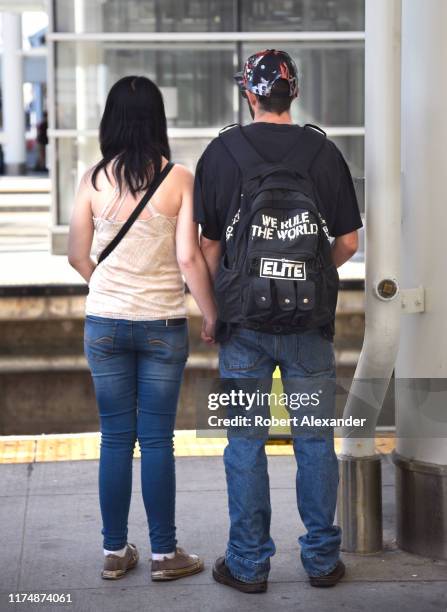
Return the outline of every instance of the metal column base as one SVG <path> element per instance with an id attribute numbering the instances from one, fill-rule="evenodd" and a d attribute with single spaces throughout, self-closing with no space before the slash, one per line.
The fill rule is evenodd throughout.
<path id="1" fill-rule="evenodd" d="M 381 483 L 381 465 L 380 456 L 376 455 L 368 457 L 356 457 L 339 455 L 339 470 L 340 476 L 338 510 L 338 522 L 342 529 L 342 542 L 341 549 L 344 551 L 364 554 L 377 552 L 382 550 L 382 506 Z"/>
<path id="2" fill-rule="evenodd" d="M 436 559 L 447 559 L 447 467 L 408 459 L 394 452 L 392 457 L 396 467 L 397 540 L 398 546 L 403 550 Z"/>

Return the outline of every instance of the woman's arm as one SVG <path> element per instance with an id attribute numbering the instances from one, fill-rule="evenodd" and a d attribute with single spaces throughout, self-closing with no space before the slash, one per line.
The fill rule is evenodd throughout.
<path id="1" fill-rule="evenodd" d="M 193 220 L 193 176 L 187 169 L 181 169 L 184 188 L 182 192 L 182 201 L 177 220 L 176 241 L 177 258 L 180 269 L 184 276 L 187 284 L 203 315 L 204 321 L 201 338 L 207 342 L 214 342 L 214 329 L 216 317 L 216 308 L 211 280 L 206 263 L 200 249 L 198 235 L 198 226 Z"/>
<path id="2" fill-rule="evenodd" d="M 88 283 L 93 272 L 96 266 L 90 255 L 93 238 L 94 230 L 90 196 L 90 184 L 89 173 L 86 173 L 81 180 L 78 190 L 70 223 L 68 246 L 68 260 L 70 264 Z"/>

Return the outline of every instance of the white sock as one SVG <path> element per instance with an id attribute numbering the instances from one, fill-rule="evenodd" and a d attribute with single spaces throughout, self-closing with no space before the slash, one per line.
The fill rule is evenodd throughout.
<path id="1" fill-rule="evenodd" d="M 126 545 L 123 549 L 111 551 L 104 549 L 104 555 L 106 556 L 111 554 L 115 555 L 119 557 L 124 557 L 127 549 L 127 543 Z"/>
<path id="2" fill-rule="evenodd" d="M 155 561 L 162 561 L 166 558 L 169 559 L 173 559 L 175 556 L 175 550 L 174 552 L 168 553 L 152 553 L 152 560 Z"/>

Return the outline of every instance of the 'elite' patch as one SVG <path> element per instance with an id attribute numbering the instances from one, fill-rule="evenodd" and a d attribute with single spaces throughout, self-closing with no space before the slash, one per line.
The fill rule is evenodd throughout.
<path id="1" fill-rule="evenodd" d="M 260 277 L 280 279 L 299 280 L 306 280 L 306 275 L 305 262 L 282 259 L 265 258 L 261 258 Z"/>

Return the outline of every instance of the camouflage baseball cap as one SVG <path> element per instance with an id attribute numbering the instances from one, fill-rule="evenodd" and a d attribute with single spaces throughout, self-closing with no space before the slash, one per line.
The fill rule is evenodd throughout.
<path id="1" fill-rule="evenodd" d="M 288 53 L 280 50 L 268 49 L 256 53 L 252 55 L 246 60 L 243 71 L 236 73 L 234 78 L 240 89 L 243 96 L 246 90 L 260 96 L 270 96 L 274 83 L 281 79 L 287 81 L 289 85 L 289 91 L 282 94 L 286 97 L 296 97 L 298 93 L 298 71 L 295 63 Z"/>

